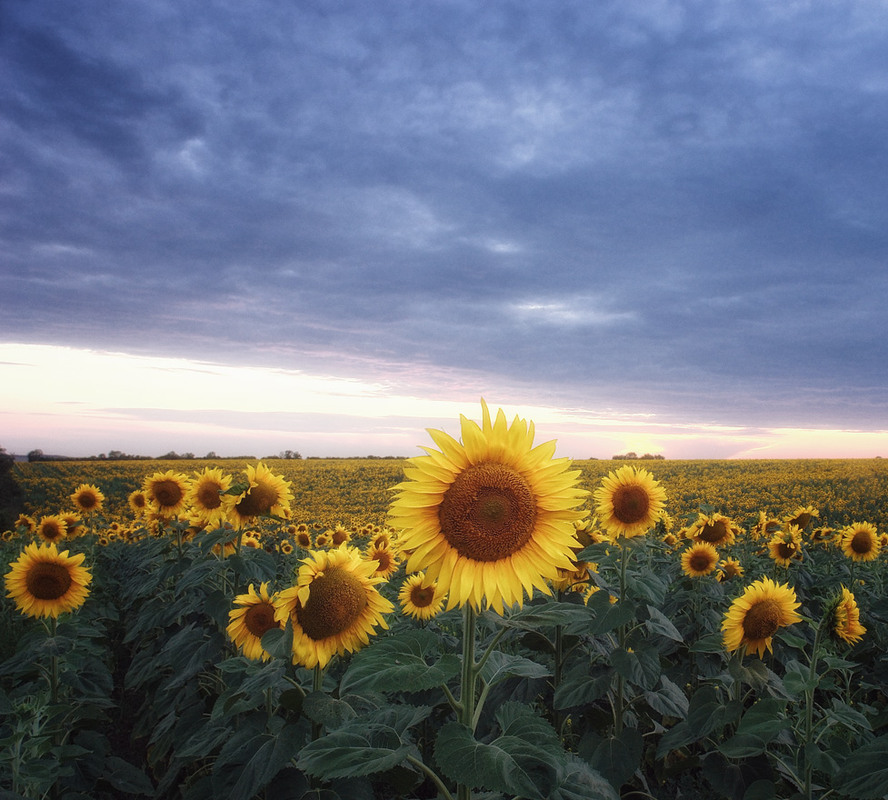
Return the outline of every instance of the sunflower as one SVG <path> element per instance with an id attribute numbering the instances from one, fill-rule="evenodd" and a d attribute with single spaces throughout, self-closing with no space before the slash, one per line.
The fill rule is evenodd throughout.
<path id="1" fill-rule="evenodd" d="M 59 614 L 77 609 L 83 604 L 90 591 L 86 588 L 93 578 L 89 569 L 82 566 L 84 554 L 69 557 L 67 549 L 59 553 L 54 542 L 38 546 L 34 543 L 29 544 L 17 560 L 13 562 L 5 578 L 7 597 L 14 599 L 17 607 L 26 616 L 58 618 Z"/>
<path id="2" fill-rule="evenodd" d="M 283 540 L 279 546 L 280 552 L 285 555 L 289 555 L 293 553 L 294 548 L 292 544 L 289 540 Z"/>
<path id="3" fill-rule="evenodd" d="M 247 593 L 238 595 L 233 602 L 234 607 L 229 613 L 229 622 L 226 631 L 230 639 L 248 659 L 266 661 L 271 655 L 261 647 L 261 638 L 270 629 L 283 627 L 276 618 L 275 597 L 268 594 L 268 582 L 262 582 L 257 594 L 253 584 L 249 585 Z"/>
<path id="4" fill-rule="evenodd" d="M 558 578 L 558 569 L 572 570 L 572 546 L 576 544 L 574 522 L 585 515 L 576 509 L 586 492 L 576 487 L 579 471 L 568 471 L 569 458 L 553 459 L 555 441 L 533 447 L 534 425 L 516 417 L 510 427 L 501 409 L 492 423 L 487 404 L 482 400 L 482 426 L 461 415 L 461 443 L 442 431 L 429 429 L 430 435 L 441 451 L 426 447 L 427 455 L 411 458 L 405 468 L 406 480 L 395 487 L 397 494 L 388 514 L 398 532 L 398 550 L 408 555 L 407 572 L 426 570 L 427 583 L 438 581 L 440 590 L 448 595 L 448 609 L 470 603 L 477 611 L 483 602 L 501 612 L 504 606 L 521 605 L 525 591 L 530 597 L 535 587 L 550 595 L 547 582 Z"/>
<path id="5" fill-rule="evenodd" d="M 231 519 L 236 526 L 242 527 L 253 522 L 257 517 L 268 516 L 283 516 L 290 511 L 289 501 L 293 499 L 291 484 L 282 477 L 275 474 L 260 462 L 255 467 L 248 465 L 245 470 L 248 487 L 240 494 L 231 497 Z"/>
<path id="6" fill-rule="evenodd" d="M 70 496 L 77 510 L 85 514 L 96 512 L 101 510 L 105 497 L 98 487 L 90 484 L 81 484 Z"/>
<path id="7" fill-rule="evenodd" d="M 597 504 L 596 513 L 602 525 L 608 533 L 615 537 L 620 536 L 631 538 L 643 534 L 655 524 L 663 512 L 666 496 L 665 491 L 648 471 L 625 465 L 602 479 L 601 485 L 594 493 L 594 498 Z"/>
<path id="8" fill-rule="evenodd" d="M 186 497 L 186 502 L 190 508 L 190 512 L 193 518 L 202 522 L 207 529 L 218 529 L 228 517 L 228 505 L 225 493 L 231 488 L 231 477 L 224 474 L 220 468 L 205 467 L 201 472 L 196 473 L 190 484 Z"/>
<path id="9" fill-rule="evenodd" d="M 332 545 L 335 547 L 348 543 L 351 539 L 351 532 L 338 522 L 330 534 Z"/>
<path id="10" fill-rule="evenodd" d="M 778 584 L 769 578 L 765 577 L 748 586 L 742 595 L 734 600 L 724 618 L 722 625 L 724 646 L 730 653 L 745 644 L 747 651 L 755 650 L 761 658 L 766 650 L 772 651 L 771 641 L 778 628 L 801 621 L 801 616 L 795 611 L 800 605 L 793 589 L 785 584 Z"/>
<path id="11" fill-rule="evenodd" d="M 785 518 L 783 522 L 786 526 L 794 525 L 798 527 L 800 531 L 804 531 L 810 524 L 812 520 L 819 517 L 819 510 L 810 505 L 808 506 L 800 506 Z"/>
<path id="12" fill-rule="evenodd" d="M 700 514 L 697 520 L 686 532 L 686 537 L 695 541 L 708 543 L 716 547 L 723 547 L 733 544 L 740 530 L 730 518 L 718 513 L 710 515 Z"/>
<path id="13" fill-rule="evenodd" d="M 559 577 L 551 583 L 553 588 L 561 592 L 572 592 L 585 593 L 588 589 L 591 579 L 590 573 L 597 572 L 598 565 L 593 562 L 575 562 L 573 570 L 569 571 L 563 570 L 559 570 Z"/>
<path id="14" fill-rule="evenodd" d="M 22 513 L 17 518 L 14 524 L 17 530 L 19 530 L 24 533 L 35 533 L 37 526 L 37 521 L 32 517 Z"/>
<path id="15" fill-rule="evenodd" d="M 841 546 L 843 553 L 854 561 L 871 561 L 878 558 L 881 548 L 881 543 L 875 525 L 865 522 L 859 522 L 847 526 L 842 532 Z"/>
<path id="16" fill-rule="evenodd" d="M 138 489 L 131 492 L 128 496 L 127 501 L 130 508 L 136 516 L 141 516 L 146 512 L 148 504 L 148 499 L 146 494 L 142 489 Z"/>
<path id="17" fill-rule="evenodd" d="M 710 574 L 716 567 L 719 560 L 719 553 L 713 545 L 705 541 L 697 541 L 682 552 L 681 557 L 681 563 L 682 571 L 689 577 L 700 577 Z"/>
<path id="18" fill-rule="evenodd" d="M 168 519 L 176 516 L 185 509 L 189 483 L 186 475 L 171 470 L 164 472 L 156 472 L 143 480 L 143 488 L 151 510 L 160 518 Z"/>
<path id="19" fill-rule="evenodd" d="M 45 515 L 40 519 L 35 532 L 40 539 L 47 543 L 59 542 L 67 537 L 67 522 L 59 515 Z"/>
<path id="20" fill-rule="evenodd" d="M 854 595 L 842 585 L 842 594 L 836 601 L 833 613 L 833 634 L 847 643 L 852 645 L 861 640 L 866 629 L 860 622 L 860 614 Z"/>
<path id="21" fill-rule="evenodd" d="M 784 567 L 789 567 L 794 558 L 800 560 L 803 556 L 802 550 L 801 531 L 795 526 L 790 526 L 773 537 L 768 544 L 768 552 L 770 557 L 777 564 Z"/>
<path id="22" fill-rule="evenodd" d="M 66 539 L 72 539 L 78 537 L 84 532 L 84 526 L 81 517 L 73 512 L 65 512 L 58 515 L 66 525 Z"/>
<path id="23" fill-rule="evenodd" d="M 758 521 L 751 532 L 754 539 L 768 538 L 772 537 L 783 527 L 783 523 L 778 519 L 772 517 L 768 517 L 763 511 L 760 511 Z"/>
<path id="24" fill-rule="evenodd" d="M 297 545 L 301 548 L 307 550 L 311 549 L 313 545 L 311 534 L 307 527 L 304 524 L 297 527 L 294 538 Z"/>
<path id="25" fill-rule="evenodd" d="M 397 553 L 392 549 L 388 547 L 371 547 L 364 553 L 364 558 L 369 561 L 374 561 L 377 565 L 373 575 L 387 579 L 396 571 L 400 563 L 400 559 Z"/>
<path id="26" fill-rule="evenodd" d="M 275 618 L 282 623 L 291 622 L 293 630 L 292 661 L 307 668 L 318 666 L 323 669 L 334 655 L 355 651 L 367 644 L 376 627 L 389 628 L 383 615 L 393 611 L 393 604 L 381 595 L 375 585 L 385 580 L 374 576 L 375 562 L 363 560 L 357 548 L 346 546 L 330 551 L 310 551 L 298 571 L 296 585 L 279 593 L 275 602 Z"/>
<path id="27" fill-rule="evenodd" d="M 735 578 L 743 577 L 744 573 L 744 569 L 739 560 L 732 558 L 727 558 L 719 563 L 717 576 L 719 581 L 721 582 Z"/>
<path id="28" fill-rule="evenodd" d="M 433 582 L 428 585 L 423 585 L 425 576 L 422 572 L 409 575 L 399 590 L 398 597 L 403 613 L 418 620 L 428 620 L 439 614 L 443 610 L 445 598 L 443 594 L 439 592 L 437 583 Z"/>

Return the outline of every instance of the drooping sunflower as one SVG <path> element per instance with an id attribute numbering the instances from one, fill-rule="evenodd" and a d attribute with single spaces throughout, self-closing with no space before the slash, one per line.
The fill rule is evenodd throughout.
<path id="1" fill-rule="evenodd" d="M 146 494 L 142 489 L 138 489 L 131 492 L 128 496 L 127 501 L 130 508 L 137 517 L 146 513 L 148 505 L 148 499 Z"/>
<path id="2" fill-rule="evenodd" d="M 854 594 L 842 585 L 841 597 L 837 598 L 833 614 L 833 624 L 832 631 L 835 636 L 852 645 L 861 640 L 867 629 L 860 622 L 860 614 Z"/>
<path id="3" fill-rule="evenodd" d="M 67 550 L 59 552 L 55 543 L 39 545 L 31 543 L 11 566 L 5 578 L 7 596 L 14 600 L 18 609 L 27 616 L 58 618 L 59 614 L 77 609 L 83 604 L 89 593 L 87 587 L 93 578 L 89 569 L 82 566 L 84 554 L 69 556 Z"/>
<path id="4" fill-rule="evenodd" d="M 271 516 L 285 517 L 290 511 L 290 502 L 293 498 L 291 491 L 291 484 L 282 477 L 274 473 L 260 461 L 256 466 L 248 465 L 245 470 L 247 488 L 239 495 L 231 496 L 230 517 L 235 527 L 243 527 L 254 522 L 258 517 Z"/>
<path id="5" fill-rule="evenodd" d="M 238 595 L 233 602 L 234 607 L 229 613 L 229 622 L 226 631 L 230 639 L 248 659 L 264 661 L 270 659 L 270 654 L 262 648 L 261 641 L 262 636 L 271 629 L 283 627 L 276 618 L 275 597 L 268 594 L 268 582 L 262 582 L 258 594 L 253 584 L 249 585 L 247 593 Z"/>
<path id="6" fill-rule="evenodd" d="M 881 545 L 876 526 L 867 522 L 857 522 L 848 526 L 842 531 L 841 548 L 844 554 L 854 561 L 873 561 L 879 557 Z"/>
<path id="7" fill-rule="evenodd" d="M 780 566 L 787 567 L 795 560 L 800 560 L 803 556 L 801 534 L 800 530 L 795 526 L 791 526 L 773 536 L 768 545 L 768 552 L 771 559 Z"/>
<path id="8" fill-rule="evenodd" d="M 801 531 L 805 530 L 815 518 L 819 518 L 819 510 L 812 506 L 800 506 L 784 518 L 784 524 L 788 526 L 795 525 Z"/>
<path id="9" fill-rule="evenodd" d="M 356 548 L 346 546 L 334 550 L 309 552 L 298 571 L 296 585 L 279 593 L 275 602 L 275 618 L 282 623 L 290 620 L 293 630 L 292 661 L 310 669 L 317 666 L 323 669 L 334 655 L 352 652 L 369 643 L 369 636 L 375 634 L 376 627 L 388 628 L 384 615 L 392 612 L 394 608 L 391 602 L 380 594 L 375 586 L 385 579 L 373 576 L 376 563 L 364 560 Z"/>
<path id="10" fill-rule="evenodd" d="M 681 563 L 682 571 L 689 577 L 702 577 L 714 571 L 719 561 L 719 553 L 713 545 L 705 541 L 697 541 L 684 550 L 681 555 Z"/>
<path id="11" fill-rule="evenodd" d="M 765 577 L 754 582 L 747 587 L 742 595 L 734 600 L 724 618 L 722 626 L 724 644 L 729 653 L 745 645 L 747 652 L 756 651 L 761 658 L 766 650 L 772 651 L 772 638 L 779 628 L 801 621 L 801 616 L 795 611 L 800 605 L 793 589 L 785 584 L 778 584 L 769 578 Z"/>
<path id="12" fill-rule="evenodd" d="M 189 483 L 187 476 L 181 473 L 170 470 L 163 472 L 156 472 L 144 479 L 142 487 L 148 501 L 150 510 L 159 517 L 166 519 L 175 517 L 184 510 L 186 506 Z"/>
<path id="13" fill-rule="evenodd" d="M 580 471 L 568 471 L 569 458 L 554 459 L 555 441 L 533 447 L 534 425 L 516 417 L 510 427 L 501 409 L 493 422 L 486 404 L 482 399 L 482 426 L 461 415 L 461 442 L 441 431 L 429 429 L 428 433 L 441 450 L 425 447 L 427 455 L 411 458 L 405 469 L 406 480 L 395 487 L 397 494 L 388 512 L 392 527 L 398 530 L 398 549 L 408 556 L 407 572 L 425 571 L 427 583 L 437 582 L 442 593 L 448 594 L 448 609 L 469 603 L 478 610 L 483 602 L 502 613 L 504 606 L 522 605 L 525 592 L 530 597 L 536 587 L 549 595 L 548 582 L 557 578 L 559 569 L 572 569 L 575 522 L 585 514 L 577 510 L 586 492 L 575 485 Z"/>
<path id="14" fill-rule="evenodd" d="M 732 558 L 727 558 L 719 563 L 717 577 L 720 582 L 737 578 L 743 577 L 745 571 L 739 560 Z"/>
<path id="15" fill-rule="evenodd" d="M 584 593 L 588 590 L 591 579 L 590 574 L 597 571 L 598 565 L 593 562 L 574 562 L 574 570 L 568 571 L 560 570 L 558 578 L 552 582 L 553 588 L 561 592 L 571 592 Z"/>
<path id="16" fill-rule="evenodd" d="M 403 613 L 418 620 L 428 620 L 439 614 L 443 610 L 445 597 L 439 590 L 436 582 L 424 586 L 424 573 L 420 572 L 408 576 L 400 588 L 398 597 Z"/>
<path id="17" fill-rule="evenodd" d="M 81 484 L 70 496 L 77 510 L 84 514 L 88 514 L 100 511 L 102 507 L 105 497 L 99 488 L 90 484 Z"/>
<path id="18" fill-rule="evenodd" d="M 717 547 L 723 547 L 733 544 L 739 531 L 738 527 L 730 518 L 719 513 L 708 515 L 701 513 L 686 533 L 687 538 L 692 539 L 697 542 L 705 542 Z"/>
<path id="19" fill-rule="evenodd" d="M 631 538 L 643 534 L 657 522 L 663 511 L 666 500 L 666 492 L 657 480 L 647 471 L 626 464 L 602 479 L 601 485 L 594 493 L 594 498 L 597 504 L 596 512 L 601 524 L 609 534 L 615 537 Z"/>
<path id="20" fill-rule="evenodd" d="M 231 477 L 223 472 L 221 468 L 206 467 L 200 472 L 196 472 L 190 484 L 186 497 L 186 503 L 189 507 L 192 517 L 201 522 L 207 529 L 212 530 L 219 528 L 228 517 L 228 505 L 225 494 L 231 487 Z"/>
<path id="21" fill-rule="evenodd" d="M 38 523 L 35 531 L 37 536 L 43 541 L 47 543 L 52 543 L 61 541 L 65 539 L 67 534 L 67 522 L 59 515 L 44 515 Z"/>

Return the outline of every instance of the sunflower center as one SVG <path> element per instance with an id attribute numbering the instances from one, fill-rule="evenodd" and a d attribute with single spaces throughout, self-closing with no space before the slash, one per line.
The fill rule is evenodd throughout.
<path id="1" fill-rule="evenodd" d="M 258 603 L 253 605 L 249 606 L 244 616 L 244 624 L 250 633 L 260 639 L 267 631 L 281 626 L 275 619 L 275 610 L 273 605 L 268 603 Z"/>
<path id="2" fill-rule="evenodd" d="M 42 526 L 41 531 L 42 538 L 48 541 L 53 541 L 62 537 L 63 531 L 61 526 L 54 522 L 48 521 Z"/>
<path id="3" fill-rule="evenodd" d="M 794 543 L 780 542 L 777 547 L 777 551 L 780 557 L 784 559 L 789 559 L 795 554 L 796 548 Z"/>
<path id="4" fill-rule="evenodd" d="M 264 484 L 260 484 L 249 489 L 243 498 L 237 503 L 235 507 L 240 515 L 245 516 L 258 516 L 267 514 L 278 499 L 278 492 L 272 487 Z"/>
<path id="5" fill-rule="evenodd" d="M 298 606 L 296 610 L 297 620 L 307 636 L 316 641 L 335 636 L 351 627 L 361 615 L 367 605 L 367 596 L 361 581 L 352 573 L 345 569 L 333 567 L 312 581 L 308 600 L 304 606 Z"/>
<path id="6" fill-rule="evenodd" d="M 725 520 L 718 520 L 714 522 L 705 524 L 698 535 L 698 539 L 705 541 L 712 544 L 717 544 L 729 537 L 729 531 Z"/>
<path id="7" fill-rule="evenodd" d="M 790 521 L 790 524 L 795 525 L 803 530 L 807 527 L 811 520 L 813 516 L 809 513 L 802 513 Z"/>
<path id="8" fill-rule="evenodd" d="M 391 552 L 383 549 L 379 549 L 372 553 L 372 559 L 378 562 L 378 566 L 375 572 L 384 572 L 393 566 L 393 557 Z"/>
<path id="9" fill-rule="evenodd" d="M 710 570 L 714 565 L 710 554 L 704 551 L 696 551 L 691 554 L 688 562 L 691 569 L 696 572 L 705 572 Z"/>
<path id="10" fill-rule="evenodd" d="M 87 492 L 78 495 L 78 503 L 82 510 L 89 510 L 93 508 L 97 505 L 98 499 L 94 494 Z"/>
<path id="11" fill-rule="evenodd" d="M 781 610 L 779 603 L 772 599 L 766 599 L 755 603 L 746 613 L 742 622 L 742 626 L 745 638 L 750 641 L 763 640 L 772 636 L 780 626 Z"/>
<path id="12" fill-rule="evenodd" d="M 436 589 L 432 586 L 425 587 L 419 586 L 414 586 L 410 592 L 410 599 L 413 605 L 418 608 L 422 608 L 430 606 L 434 599 Z"/>
<path id="13" fill-rule="evenodd" d="M 158 482 L 152 488 L 152 494 L 161 507 L 170 508 L 179 504 L 183 498 L 184 494 L 181 485 L 176 481 L 167 479 Z"/>
<path id="14" fill-rule="evenodd" d="M 507 465 L 486 462 L 471 466 L 460 473 L 445 493 L 440 504 L 438 515 L 442 534 L 448 542 L 461 556 L 479 561 L 496 561 L 509 556 L 521 549 L 530 539 L 535 528 L 537 508 L 533 491 L 525 479 L 515 470 Z"/>
<path id="15" fill-rule="evenodd" d="M 649 495 L 644 487 L 635 485 L 621 485 L 616 488 L 612 496 L 613 514 L 622 524 L 633 524 L 639 522 L 647 517 L 651 504 Z"/>
<path id="16" fill-rule="evenodd" d="M 42 562 L 34 565 L 28 570 L 25 582 L 29 593 L 34 597 L 40 600 L 56 600 L 65 595 L 72 583 L 71 575 L 66 567 L 61 564 Z"/>
<path id="17" fill-rule="evenodd" d="M 851 549 L 856 553 L 861 554 L 867 554 L 873 549 L 873 541 L 868 531 L 861 530 L 855 533 L 851 540 L 850 545 Z"/>
<path id="18" fill-rule="evenodd" d="M 196 497 L 200 505 L 204 508 L 210 510 L 219 508 L 221 504 L 221 488 L 218 484 L 212 483 L 207 483 L 200 486 L 196 493 Z"/>

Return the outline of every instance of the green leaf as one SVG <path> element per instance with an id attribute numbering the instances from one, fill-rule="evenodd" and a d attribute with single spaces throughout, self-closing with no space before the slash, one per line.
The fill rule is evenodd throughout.
<path id="1" fill-rule="evenodd" d="M 340 693 L 366 691 L 395 692 L 417 692 L 440 686 L 459 673 L 460 663 L 458 656 L 449 652 L 439 656 L 439 639 L 433 632 L 423 629 L 416 629 L 377 640 L 370 646 L 358 652 L 353 659 L 340 684 Z"/>
<path id="2" fill-rule="evenodd" d="M 488 656 L 481 673 L 483 680 L 491 686 L 511 677 L 541 678 L 551 675 L 550 670 L 533 660 L 517 655 L 513 655 L 494 650 Z"/>
<path id="3" fill-rule="evenodd" d="M 249 756 L 241 765 L 237 780 L 231 785 L 232 774 L 238 766 L 229 761 L 228 768 L 214 775 L 214 786 L 217 796 L 224 794 L 227 800 L 250 800 L 280 772 L 300 750 L 305 738 L 305 733 L 300 727 L 293 725 L 286 725 L 274 735 L 262 733 L 241 751 Z"/>
<path id="4" fill-rule="evenodd" d="M 624 728 L 618 736 L 604 738 L 595 748 L 589 760 L 593 767 L 617 789 L 630 778 L 639 767 L 643 748 L 643 740 L 641 732 L 634 728 Z"/>
<path id="5" fill-rule="evenodd" d="M 291 625 L 288 622 L 285 629 L 273 628 L 267 631 L 261 638 L 261 646 L 274 658 L 289 661 L 292 659 L 292 649 L 293 633 Z"/>
<path id="6" fill-rule="evenodd" d="M 849 796 L 858 800 L 876 800 L 888 794 L 888 736 L 881 736 L 860 747 L 849 756 L 842 765 L 833 783 L 833 787 L 839 794 Z"/>
<path id="7" fill-rule="evenodd" d="M 594 614 L 589 607 L 580 603 L 574 603 L 551 601 L 540 605 L 527 605 L 506 616 L 498 618 L 498 623 L 511 627 L 533 631 L 543 627 L 553 628 L 559 626 L 574 633 L 587 632 L 594 618 Z"/>
<path id="8" fill-rule="evenodd" d="M 634 575 L 630 573 L 627 577 L 627 587 L 631 593 L 654 605 L 663 605 L 668 587 L 664 580 L 652 571 L 647 571 L 640 574 Z"/>
<path id="9" fill-rule="evenodd" d="M 645 625 L 651 633 L 658 634 L 677 642 L 683 642 L 683 637 L 671 620 L 656 607 L 650 605 L 646 606 L 650 617 L 645 621 Z"/>
<path id="10" fill-rule="evenodd" d="M 615 649 L 611 655 L 611 662 L 617 672 L 630 682 L 644 689 L 651 690 L 657 685 L 661 672 L 659 653 L 655 648 L 648 647 L 631 651 L 620 648 Z"/>
<path id="11" fill-rule="evenodd" d="M 815 689 L 820 681 L 820 677 L 816 673 L 812 676 L 809 669 L 805 668 L 794 659 L 786 663 L 786 670 L 783 679 L 783 683 L 787 693 L 793 696 L 799 696 L 809 689 Z"/>
<path id="12" fill-rule="evenodd" d="M 339 699 L 334 698 L 322 691 L 312 691 L 306 695 L 303 702 L 302 711 L 309 719 L 330 729 L 340 728 L 345 724 L 357 716 L 353 708 L 347 703 Z"/>
<path id="13" fill-rule="evenodd" d="M 313 776 L 329 779 L 362 776 L 386 771 L 400 765 L 412 751 L 411 746 L 403 742 L 393 728 L 379 725 L 367 725 L 362 733 L 351 728 L 334 731 L 304 746 L 299 753 L 297 768 Z"/>
<path id="14" fill-rule="evenodd" d="M 635 619 L 636 609 L 635 605 L 627 601 L 621 601 L 611 604 L 608 592 L 602 590 L 593 594 L 588 601 L 588 607 L 596 613 L 595 618 L 586 632 L 595 635 L 602 635 Z"/>
<path id="15" fill-rule="evenodd" d="M 664 675 L 660 676 L 660 688 L 655 691 L 644 691 L 645 700 L 651 708 L 663 715 L 682 719 L 687 716 L 689 705 L 688 699 L 684 692 Z"/>
<path id="16" fill-rule="evenodd" d="M 713 633 L 702 637 L 689 646 L 689 651 L 693 653 L 721 653 L 725 651 L 724 639 L 722 633 Z"/>
<path id="17" fill-rule="evenodd" d="M 153 784 L 144 772 L 128 762 L 116 756 L 108 756 L 105 760 L 105 766 L 102 776 L 115 790 L 129 794 L 153 796 L 155 792 Z"/>
<path id="18" fill-rule="evenodd" d="M 609 669 L 595 674 L 581 674 L 565 679 L 555 690 L 553 701 L 554 708 L 559 710 L 564 709 L 578 707 L 594 702 L 604 696 L 610 686 L 613 675 L 613 671 Z"/>
<path id="19" fill-rule="evenodd" d="M 866 716 L 851 707 L 837 698 L 832 698 L 832 707 L 826 711 L 826 717 L 831 720 L 840 724 L 854 731 L 863 730 L 871 731 L 872 727 Z"/>

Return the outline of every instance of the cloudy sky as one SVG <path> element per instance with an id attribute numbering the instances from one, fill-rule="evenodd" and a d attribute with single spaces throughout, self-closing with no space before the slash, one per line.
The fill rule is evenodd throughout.
<path id="1" fill-rule="evenodd" d="M 888 456 L 888 5 L 882 0 L 766 0 L 398 1 L 130 0 L 126 2 L 3 0 L 0 17 L 0 446 L 84 455 L 115 449 L 157 456 L 170 450 L 265 455 L 288 447 L 309 455 L 416 454 L 429 426 L 457 433 L 459 413 L 478 419 L 481 399 L 536 421 L 538 440 L 558 438 L 560 453 L 577 458 L 643 450 L 675 457 Z"/>

